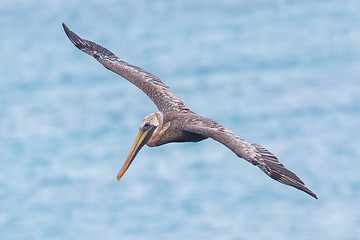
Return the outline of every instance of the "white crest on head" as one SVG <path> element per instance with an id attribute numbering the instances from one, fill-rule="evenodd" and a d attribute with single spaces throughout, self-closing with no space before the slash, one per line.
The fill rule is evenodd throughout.
<path id="1" fill-rule="evenodd" d="M 156 127 L 156 128 L 152 135 L 150 139 L 147 143 L 147 145 L 151 147 L 160 145 L 158 143 L 163 133 L 163 115 L 161 112 L 158 112 L 150 114 L 144 118 L 141 124 L 140 128 L 143 128 L 147 126 L 145 125 L 152 125 Z"/>
<path id="2" fill-rule="evenodd" d="M 162 119 L 161 113 L 157 112 L 158 113 L 152 113 L 146 116 L 143 120 L 140 127 L 143 128 L 144 126 L 144 125 L 148 124 L 158 127 L 160 124 L 159 120 L 160 122 L 159 116 Z"/>

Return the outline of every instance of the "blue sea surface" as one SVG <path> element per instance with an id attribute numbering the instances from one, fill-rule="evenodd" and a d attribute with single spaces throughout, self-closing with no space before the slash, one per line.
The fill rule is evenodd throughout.
<path id="1" fill-rule="evenodd" d="M 51 0 L 0 0 L 0 240 L 81 239 L 290 239 L 294 240 L 315 239 L 360 239 L 360 0 L 303 1 L 281 0 L 187 0 L 183 1 L 147 0 Z M 272 180 L 260 170 L 235 155 L 227 148 L 211 139 L 198 143 L 170 144 L 155 148 L 144 147 L 119 183 L 116 176 L 132 145 L 143 117 L 158 110 L 148 97 L 126 80 L 107 70 L 92 58 L 75 48 L 62 31 L 62 21 L 82 37 L 103 45 L 124 60 L 141 67 L 159 77 L 177 93 L 194 112 L 214 119 L 243 138 L 262 145 L 274 153 L 285 166 L 296 173 L 320 199 L 315 200 L 303 192 Z"/>

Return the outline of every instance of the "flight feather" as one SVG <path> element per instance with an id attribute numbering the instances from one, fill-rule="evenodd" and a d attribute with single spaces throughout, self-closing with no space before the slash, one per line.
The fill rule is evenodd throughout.
<path id="1" fill-rule="evenodd" d="M 72 43 L 78 48 L 84 52 L 92 56 L 106 68 L 120 75 L 138 87 L 152 100 L 161 112 L 165 113 L 171 111 L 182 113 L 191 112 L 191 109 L 187 108 L 182 100 L 165 84 L 157 77 L 146 71 L 138 67 L 121 60 L 113 53 L 107 49 L 96 43 L 79 37 L 78 35 L 73 32 L 63 23 L 62 24 L 66 34 Z"/>
<path id="2" fill-rule="evenodd" d="M 234 152 L 237 156 L 246 160 L 259 168 L 270 177 L 275 180 L 282 183 L 296 188 L 307 193 L 317 199 L 317 196 L 312 191 L 307 188 L 302 180 L 292 172 L 286 168 L 279 161 L 273 154 L 263 147 L 257 144 L 249 142 L 236 135 L 231 131 L 225 128 L 213 120 L 206 118 L 200 118 L 185 126 L 184 130 L 212 138 L 224 145 Z"/>

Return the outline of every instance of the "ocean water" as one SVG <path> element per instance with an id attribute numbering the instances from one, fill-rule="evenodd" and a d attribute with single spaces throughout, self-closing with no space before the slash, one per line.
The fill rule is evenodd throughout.
<path id="1" fill-rule="evenodd" d="M 330 1 L 251 0 L 200 1 L 131 0 L 73 1 L 35 1 L 0 0 L 0 240 L 27 239 L 293 239 L 360 239 L 360 2 L 356 0 Z M 170 144 L 155 148 L 144 147 L 119 183 L 116 176 L 135 138 L 142 118 L 157 109 L 143 93 L 125 80 L 102 67 L 99 63 L 74 47 L 66 37 L 61 26 L 62 21 L 81 36 L 105 46 L 124 60 L 141 67 L 158 76 L 176 92 L 194 112 L 214 119 L 247 140 L 261 144 L 275 154 L 285 166 L 294 171 L 320 199 L 316 200 L 302 192 L 274 181 L 247 162 L 238 158 L 229 149 L 210 139 L 200 143 Z"/>

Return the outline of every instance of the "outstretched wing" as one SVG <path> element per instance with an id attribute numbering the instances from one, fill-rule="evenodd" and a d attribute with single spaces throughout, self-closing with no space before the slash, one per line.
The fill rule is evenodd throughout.
<path id="1" fill-rule="evenodd" d="M 191 111 L 175 93 L 157 77 L 136 66 L 134 66 L 124 61 L 119 60 L 117 56 L 107 49 L 91 41 L 80 38 L 79 36 L 67 28 L 67 27 L 64 23 L 62 24 L 66 34 L 72 43 L 79 49 L 92 56 L 108 69 L 120 75 L 138 87 L 152 100 L 161 112 L 166 113 L 164 112 L 174 111 L 184 113 Z"/>
<path id="2" fill-rule="evenodd" d="M 305 186 L 304 182 L 292 172 L 284 167 L 273 154 L 263 147 L 257 144 L 249 142 L 239 137 L 213 120 L 205 118 L 199 118 L 191 121 L 182 129 L 192 132 L 200 134 L 211 138 L 223 144 L 233 151 L 238 157 L 243 158 L 259 168 L 273 179 L 287 185 L 292 186 L 308 194 L 317 199 L 317 196 Z"/>

